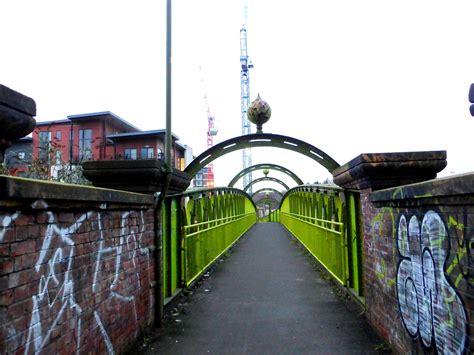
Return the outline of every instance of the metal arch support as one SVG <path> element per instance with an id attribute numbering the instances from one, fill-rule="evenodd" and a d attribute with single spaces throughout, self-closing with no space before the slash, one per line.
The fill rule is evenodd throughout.
<path id="1" fill-rule="evenodd" d="M 268 169 L 272 170 L 279 171 L 289 176 L 299 185 L 304 185 L 303 181 L 295 174 L 290 170 L 280 165 L 267 163 L 257 164 L 249 167 L 242 170 L 229 182 L 228 186 L 233 187 L 239 179 L 246 175 L 247 173 L 258 170 Z"/>
<path id="2" fill-rule="evenodd" d="M 252 198 L 257 194 L 261 192 L 270 191 L 276 193 L 282 197 L 283 197 L 283 194 L 279 191 L 273 188 L 263 188 L 261 189 L 260 189 L 256 191 L 252 194 L 251 195 Z"/>
<path id="3" fill-rule="evenodd" d="M 281 184 L 287 190 L 289 189 L 288 185 L 287 185 L 282 181 L 279 179 L 271 177 L 263 177 L 254 180 L 246 186 L 244 188 L 245 193 L 250 187 L 256 183 L 263 181 L 272 181 Z"/>
<path id="4" fill-rule="evenodd" d="M 273 202 L 277 204 L 280 204 L 280 201 L 278 201 L 272 198 L 263 198 L 265 199 L 261 199 L 255 202 L 255 205 L 258 206 L 264 203 Z"/>
<path id="5" fill-rule="evenodd" d="M 272 134 L 261 133 L 259 134 L 252 134 L 236 137 L 220 143 L 202 153 L 187 166 L 184 172 L 193 177 L 204 167 L 218 158 L 228 153 L 246 148 L 261 147 L 275 147 L 294 151 L 304 155 L 312 159 L 326 168 L 330 172 L 340 166 L 335 160 L 321 150 L 310 144 L 292 137 Z"/>

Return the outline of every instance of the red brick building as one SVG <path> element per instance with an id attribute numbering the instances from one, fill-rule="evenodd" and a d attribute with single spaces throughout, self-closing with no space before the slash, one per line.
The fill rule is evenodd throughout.
<path id="1" fill-rule="evenodd" d="M 162 130 L 154 130 L 113 134 L 106 137 L 112 142 L 114 151 L 113 156 L 117 159 L 164 159 L 164 143 L 166 130 Z M 173 150 L 174 166 L 180 170 L 184 170 L 187 162 L 186 156 L 186 152 L 190 148 L 178 142 L 178 137 L 173 134 Z"/>
<path id="2" fill-rule="evenodd" d="M 32 151 L 33 159 L 42 159 L 54 163 L 54 159 L 77 164 L 85 160 L 143 159 L 162 159 L 164 148 L 165 130 L 157 130 L 143 131 L 109 111 L 77 115 L 71 115 L 65 120 L 38 122 L 36 127 L 32 134 Z M 187 162 L 186 157 L 191 156 L 189 147 L 178 142 L 179 138 L 173 134 L 173 149 L 174 167 L 183 170 Z"/>

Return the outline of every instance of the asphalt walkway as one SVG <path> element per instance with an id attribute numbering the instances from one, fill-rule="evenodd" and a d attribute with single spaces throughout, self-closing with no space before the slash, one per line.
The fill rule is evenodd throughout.
<path id="1" fill-rule="evenodd" d="M 281 225 L 276 223 L 261 223 L 255 225 L 238 243 L 232 251 L 190 295 L 181 297 L 176 304 L 176 308 L 168 313 L 167 320 L 156 339 L 148 347 L 147 354 L 376 354 L 381 345 L 380 341 L 369 327 L 363 317 L 355 312 L 352 302 L 338 297 L 335 288 L 315 270 L 314 263 Z"/>

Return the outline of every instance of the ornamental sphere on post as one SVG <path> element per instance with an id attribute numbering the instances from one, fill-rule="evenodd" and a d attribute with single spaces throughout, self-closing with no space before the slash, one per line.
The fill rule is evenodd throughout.
<path id="1" fill-rule="evenodd" d="M 251 103 L 248 109 L 247 115 L 249 120 L 253 123 L 257 125 L 257 133 L 262 133 L 262 125 L 270 119 L 271 115 L 271 109 L 269 104 L 265 101 L 260 98 L 260 95 L 258 95 L 257 99 Z"/>

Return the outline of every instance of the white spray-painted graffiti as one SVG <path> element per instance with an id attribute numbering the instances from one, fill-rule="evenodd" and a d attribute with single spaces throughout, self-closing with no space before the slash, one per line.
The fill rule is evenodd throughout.
<path id="1" fill-rule="evenodd" d="M 57 215 L 48 211 L 48 225 L 45 232 L 42 246 L 34 270 L 40 274 L 38 292 L 32 296 L 32 306 L 27 338 L 25 342 L 25 354 L 33 352 L 38 353 L 49 343 L 55 331 L 60 332 L 62 327 L 67 324 L 68 330 L 74 333 L 76 351 L 80 352 L 83 340 L 81 333 L 84 327 L 83 311 L 92 307 L 94 325 L 90 324 L 89 329 L 99 329 L 106 351 L 110 354 L 114 353 L 112 341 L 107 330 L 108 323 L 104 319 L 111 320 L 110 314 L 120 309 L 120 314 L 130 314 L 135 324 L 133 328 L 136 336 L 138 329 L 137 305 L 134 294 L 142 288 L 140 259 L 144 261 L 147 275 L 143 278 L 151 285 L 150 262 L 150 251 L 143 244 L 142 238 L 145 230 L 144 212 L 128 211 L 121 213 L 120 235 L 116 238 L 107 237 L 103 224 L 103 216 L 105 212 L 88 212 L 83 214 L 73 223 L 66 227 L 57 221 Z M 77 247 L 74 237 L 86 220 L 97 225 L 92 229 L 98 232 L 98 240 L 93 242 L 94 246 L 90 253 L 96 252 L 96 259 L 94 263 L 93 275 L 82 274 L 78 269 L 81 263 L 75 263 Z M 19 214 L 9 216 L 0 216 L 1 227 L 10 227 Z M 152 290 L 149 289 L 149 317 L 151 314 L 151 304 Z M 83 255 L 79 257 L 90 257 L 90 255 Z M 91 303 L 90 298 L 96 300 Z"/>
<path id="2" fill-rule="evenodd" d="M 397 272 L 397 294 L 403 323 L 410 336 L 421 338 L 423 345 L 428 348 L 434 345 L 439 353 L 454 353 L 459 354 L 464 351 L 467 339 L 466 322 L 467 316 L 460 297 L 448 281 L 445 272 L 444 267 L 448 254 L 446 245 L 449 245 L 447 230 L 440 216 L 435 211 L 428 211 L 423 218 L 421 224 L 416 216 L 412 216 L 407 224 L 406 216 L 401 215 L 398 225 L 398 239 L 397 246 L 401 258 Z"/>
<path id="3" fill-rule="evenodd" d="M 64 311 L 68 308 L 73 311 L 74 317 L 78 319 L 78 328 L 80 331 L 81 323 L 80 314 L 82 310 L 75 300 L 71 272 L 74 255 L 74 243 L 70 236 L 75 233 L 77 229 L 86 218 L 87 214 L 82 215 L 73 225 L 67 228 L 61 228 L 56 225 L 54 215 L 48 211 L 48 224 L 40 254 L 35 266 L 35 272 L 43 272 L 39 282 L 39 289 L 37 294 L 32 297 L 33 304 L 29 330 L 25 350 L 27 354 L 31 345 L 36 353 L 43 348 L 50 338 L 52 332 L 57 326 L 63 315 Z M 45 305 L 50 309 L 58 307 L 59 309 L 55 316 L 49 323 L 43 321 L 39 309 Z M 60 272 L 64 265 L 66 269 L 64 273 Z M 49 253 L 49 260 L 46 259 Z"/>
<path id="4" fill-rule="evenodd" d="M 4 236 L 8 229 L 14 221 L 19 215 L 19 214 L 18 210 L 17 212 L 10 216 L 4 216 L 0 217 L 0 227 L 2 227 L 0 230 L 0 242 L 4 242 L 3 241 Z"/>

